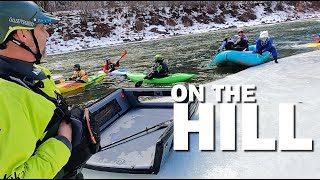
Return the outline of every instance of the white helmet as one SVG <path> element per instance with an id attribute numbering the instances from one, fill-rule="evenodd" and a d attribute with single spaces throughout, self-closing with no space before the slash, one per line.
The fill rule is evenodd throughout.
<path id="1" fill-rule="evenodd" d="M 269 36 L 268 31 L 261 31 L 260 34 L 260 38 L 269 38 Z"/>

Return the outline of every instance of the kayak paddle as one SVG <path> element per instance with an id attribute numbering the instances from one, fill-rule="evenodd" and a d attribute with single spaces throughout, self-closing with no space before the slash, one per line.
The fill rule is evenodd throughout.
<path id="1" fill-rule="evenodd" d="M 114 147 L 132 140 L 143 136 L 161 129 L 169 127 L 173 122 L 173 119 L 169 119 L 169 120 L 160 123 L 148 128 L 147 126 L 144 130 L 143 130 L 134 134 L 128 136 L 124 138 L 109 144 L 102 147 L 101 146 L 99 152 L 107 150 Z M 153 129 L 153 131 L 150 130 Z M 141 134 L 144 133 L 146 134 Z M 141 136 L 136 136 L 139 135 Z"/>
<path id="2" fill-rule="evenodd" d="M 138 81 L 135 85 L 136 89 L 138 87 L 142 87 L 141 86 L 143 82 L 143 79 L 142 81 Z"/>
<path id="3" fill-rule="evenodd" d="M 142 83 L 143 83 L 144 79 L 141 81 L 139 81 L 136 83 L 135 84 L 136 89 L 137 87 L 141 87 Z M 149 75 L 148 73 L 147 77 Z"/>
<path id="4" fill-rule="evenodd" d="M 63 83 L 65 80 L 62 75 L 53 75 L 52 78 L 54 80 L 55 84 Z"/>
<path id="5" fill-rule="evenodd" d="M 126 56 L 127 52 L 128 51 L 124 50 L 121 56 L 117 61 L 118 62 L 123 58 Z"/>

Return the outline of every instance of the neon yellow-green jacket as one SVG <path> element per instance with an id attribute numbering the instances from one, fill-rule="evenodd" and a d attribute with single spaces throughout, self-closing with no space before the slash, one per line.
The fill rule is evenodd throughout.
<path id="1" fill-rule="evenodd" d="M 70 149 L 61 141 L 53 137 L 50 138 L 45 141 L 36 149 L 36 144 L 38 140 L 43 138 L 45 134 L 45 129 L 51 118 L 56 107 L 53 103 L 42 96 L 28 89 L 17 84 L 0 78 L 0 162 L 0 179 L 5 178 L 53 178 L 62 168 L 67 162 L 71 154 Z M 52 80 L 46 79 L 43 80 L 45 87 L 43 91 L 51 97 L 55 97 L 53 90 L 57 88 Z M 41 68 L 46 74 L 51 73 L 46 68 Z"/>

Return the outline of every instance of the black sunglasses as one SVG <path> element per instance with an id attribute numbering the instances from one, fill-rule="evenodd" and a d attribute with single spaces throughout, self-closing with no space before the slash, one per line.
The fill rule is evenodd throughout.
<path id="1" fill-rule="evenodd" d="M 238 34 L 241 33 L 245 33 L 243 31 L 239 31 Z"/>

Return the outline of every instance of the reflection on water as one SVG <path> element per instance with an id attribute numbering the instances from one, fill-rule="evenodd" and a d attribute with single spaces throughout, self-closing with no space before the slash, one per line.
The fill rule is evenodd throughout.
<path id="1" fill-rule="evenodd" d="M 105 56 L 110 56 L 116 59 L 120 58 L 122 52 L 126 49 L 128 53 L 120 62 L 120 68 L 132 71 L 143 71 L 148 72 L 152 68 L 153 62 L 153 58 L 155 54 L 162 54 L 167 62 L 171 73 L 193 73 L 198 76 L 183 83 L 202 84 L 216 80 L 245 69 L 238 67 L 228 67 L 207 69 L 207 65 L 214 57 L 221 42 L 224 38 L 224 34 L 236 34 L 236 29 L 230 29 L 185 36 L 180 36 L 164 39 L 146 42 L 139 42 L 82 51 L 64 54 L 48 56 L 45 60 L 44 66 L 48 67 L 54 75 L 62 75 L 66 77 L 72 76 L 72 68 L 73 64 L 80 63 L 82 68 L 90 74 L 94 74 L 102 69 Z M 246 28 L 250 44 L 254 44 L 256 39 L 259 35 L 260 31 L 268 30 L 270 35 L 273 39 L 274 45 L 277 49 L 279 58 L 285 57 L 305 52 L 313 51 L 320 48 L 309 48 L 300 45 L 312 42 L 310 38 L 319 32 L 320 24 L 317 19 L 303 21 L 289 22 L 278 24 Z M 64 94 L 68 102 L 75 104 L 87 104 L 106 95 L 111 89 L 129 87 L 134 87 L 135 83 L 131 82 L 125 77 L 107 77 L 99 83 L 91 85 L 83 89 Z M 175 84 L 156 85 L 148 84 L 143 84 L 142 87 L 171 87 Z"/>

